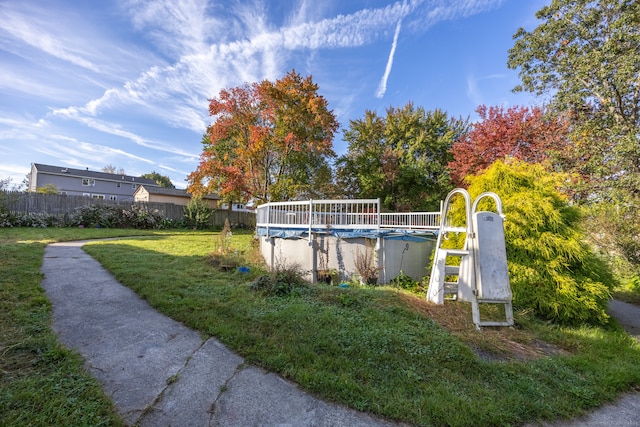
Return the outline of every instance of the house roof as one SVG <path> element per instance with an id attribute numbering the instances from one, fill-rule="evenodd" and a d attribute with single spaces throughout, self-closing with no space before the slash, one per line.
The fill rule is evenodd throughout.
<path id="1" fill-rule="evenodd" d="M 143 187 L 150 194 L 161 195 L 190 198 L 193 196 L 185 190 L 171 188 L 157 187 L 152 187 L 140 186 L 134 194 L 141 190 Z M 221 198 L 215 194 L 210 194 L 202 197 L 205 199 L 218 200 Z"/>
<path id="2" fill-rule="evenodd" d="M 101 172 L 91 171 L 87 169 L 77 169 L 59 166 L 47 165 L 34 163 L 33 165 L 39 173 L 41 172 L 55 175 L 80 177 L 122 182 L 129 182 L 152 187 L 160 187 L 154 180 L 147 178 Z"/>

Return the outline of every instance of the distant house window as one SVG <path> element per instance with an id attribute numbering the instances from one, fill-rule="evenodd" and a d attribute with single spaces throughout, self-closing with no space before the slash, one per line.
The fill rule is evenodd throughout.
<path id="1" fill-rule="evenodd" d="M 117 182 L 116 185 L 117 188 L 120 188 L 121 187 L 121 183 L 119 182 Z"/>
<path id="2" fill-rule="evenodd" d="M 110 200 L 114 201 L 117 200 L 117 196 L 115 195 L 110 195 L 109 197 L 109 201 Z"/>
<path id="3" fill-rule="evenodd" d="M 95 186 L 95 179 L 85 178 L 83 178 L 82 181 L 82 185 L 85 186 L 91 186 L 91 187 Z"/>
<path id="4" fill-rule="evenodd" d="M 132 184 L 132 189 L 137 189 L 138 185 L 136 184 Z"/>
<path id="5" fill-rule="evenodd" d="M 67 192 L 65 191 L 61 191 L 60 194 L 63 195 L 67 195 Z"/>
<path id="6" fill-rule="evenodd" d="M 91 194 L 89 193 L 83 193 L 83 197 L 91 197 Z"/>
<path id="7" fill-rule="evenodd" d="M 105 199 L 105 196 L 101 194 L 94 194 L 93 193 L 92 198 L 97 199 Z"/>

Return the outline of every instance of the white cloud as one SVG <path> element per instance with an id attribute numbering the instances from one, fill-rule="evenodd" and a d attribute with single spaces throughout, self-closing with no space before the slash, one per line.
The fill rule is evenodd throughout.
<path id="1" fill-rule="evenodd" d="M 46 126 L 46 122 L 44 123 L 40 121 L 36 122 L 31 117 L 13 116 L 6 116 L 4 117 L 0 117 L 0 141 L 8 141 L 6 145 L 13 145 L 15 141 L 21 140 L 24 141 L 37 141 L 40 137 L 39 130 Z"/>
<path id="2" fill-rule="evenodd" d="M 154 161 L 127 152 L 123 150 L 110 147 L 103 145 L 90 143 L 76 140 L 76 139 L 60 135 L 54 135 L 53 138 L 64 141 L 64 144 L 58 145 L 57 149 L 68 154 L 81 155 L 81 157 L 88 159 L 94 159 L 98 158 L 103 159 L 107 159 L 115 157 L 124 157 L 146 163 L 150 164 Z"/>
<path id="3" fill-rule="evenodd" d="M 10 164 L 4 163 L 0 163 L 0 179 L 3 179 L 4 175 L 25 175 L 29 172 L 30 168 L 23 165 Z"/>
<path id="4" fill-rule="evenodd" d="M 30 121 L 20 118 L 4 117 L 0 116 L 0 125 L 6 125 L 8 126 L 21 128 L 32 125 L 34 124 Z"/>
<path id="5" fill-rule="evenodd" d="M 24 73 L 11 70 L 8 66 L 0 68 L 0 90 L 6 93 L 20 93 L 54 100 L 62 98 L 67 96 L 67 91 L 63 89 L 44 83 L 33 77 L 24 75 Z"/>
<path id="6" fill-rule="evenodd" d="M 478 106 L 485 103 L 483 94 L 479 87 L 479 83 L 488 80 L 502 79 L 506 76 L 503 74 L 492 74 L 484 76 L 477 77 L 472 74 L 468 74 L 467 79 L 467 97 L 472 101 L 474 105 Z"/>
<path id="7" fill-rule="evenodd" d="M 99 70 L 90 58 L 89 52 L 85 51 L 71 39 L 59 34 L 55 34 L 50 31 L 50 25 L 46 22 L 42 21 L 38 15 L 30 15 L 22 14 L 10 9 L 6 4 L 4 7 L 0 8 L 0 28 L 12 38 L 52 56 L 80 67 L 95 71 Z"/>
<path id="8" fill-rule="evenodd" d="M 153 141 L 129 131 L 121 129 L 119 125 L 115 125 L 94 119 L 87 118 L 83 118 L 79 120 L 93 129 L 129 140 L 140 146 L 163 152 L 175 154 L 190 158 L 196 160 L 199 156 L 199 155 L 187 152 L 179 148 L 172 144 L 168 144 L 160 141 Z"/>
<path id="9" fill-rule="evenodd" d="M 208 0 L 183 0 L 179 1 L 169 0 L 130 0 L 123 3 L 123 8 L 130 17 L 136 29 L 153 40 L 156 46 L 176 59 L 183 55 L 203 51 L 211 40 L 221 37 L 229 29 L 226 23 L 208 12 L 209 4 Z"/>
<path id="10" fill-rule="evenodd" d="M 74 154 L 88 160 L 94 160 L 98 157 L 115 156 L 132 159 L 146 163 L 152 163 L 152 161 L 129 152 L 103 145 L 80 141 L 74 137 L 66 135 L 60 131 L 63 127 L 53 125 L 42 119 L 35 123 L 30 119 L 5 117 L 0 119 L 0 126 L 6 126 L 6 130 L 0 130 L 0 141 L 12 141 L 16 140 L 33 141 L 30 147 L 33 151 L 62 159 L 69 155 Z M 75 106 L 58 112 L 59 116 L 70 119 L 74 119 L 90 128 L 106 134 L 116 136 L 132 142 L 139 146 L 182 157 L 186 161 L 195 162 L 199 156 L 168 143 L 143 137 L 135 133 L 123 129 L 118 125 L 82 115 Z M 58 144 L 54 141 L 63 141 Z"/>
<path id="11" fill-rule="evenodd" d="M 417 8 L 416 13 L 412 15 L 409 27 L 411 31 L 419 32 L 423 32 L 432 26 L 440 22 L 450 20 L 467 17 L 476 14 L 488 11 L 498 7 L 505 1 L 503 0 L 433 0 L 427 2 L 427 6 L 422 8 Z"/>
<path id="12" fill-rule="evenodd" d="M 356 47 L 371 43 L 376 40 L 398 21 L 413 12 L 418 3 L 397 2 L 382 9 L 364 9 L 349 15 L 341 15 L 315 22 L 307 22 L 292 27 L 282 28 L 281 33 L 284 40 L 283 47 L 290 50 L 303 48 L 314 49 L 341 48 Z"/>
<path id="13" fill-rule="evenodd" d="M 14 186 L 18 190 L 26 176 L 30 171 L 30 165 L 18 165 L 10 163 L 0 163 L 0 180 L 9 179 L 9 182 L 7 186 L 10 190 L 14 188 Z"/>
<path id="14" fill-rule="evenodd" d="M 306 0 L 301 0 L 292 6 L 289 15 L 286 19 L 286 26 L 291 27 L 310 21 L 316 20 L 331 13 L 332 2 L 328 1 Z"/>
<path id="15" fill-rule="evenodd" d="M 394 38 L 386 69 L 377 93 L 380 98 L 386 92 L 386 85 L 392 66 L 401 23 L 405 18 L 411 20 L 413 31 L 424 31 L 431 25 L 444 19 L 451 19 L 485 10 L 498 4 L 503 0 L 417 1 L 398 1 L 383 8 L 362 10 L 349 14 L 314 20 L 312 15 L 318 12 L 309 8 L 307 0 L 301 3 L 297 13 L 290 18 L 288 26 L 277 28 L 267 20 L 263 3 L 235 3 L 220 10 L 226 3 L 207 5 L 206 0 L 172 1 L 129 0 L 124 6 L 136 28 L 150 38 L 158 49 L 174 57 L 173 64 L 152 66 L 118 86 L 107 88 L 101 97 L 90 100 L 84 105 L 53 109 L 53 115 L 73 119 L 103 132 L 129 139 L 142 146 L 162 151 L 175 152 L 175 147 L 142 138 L 134 132 L 93 120 L 103 112 L 126 108 L 133 105 L 144 115 L 155 117 L 178 128 L 188 129 L 198 133 L 204 132 L 208 121 L 207 98 L 215 96 L 222 88 L 248 82 L 279 77 L 288 57 L 293 51 L 349 48 L 363 46 L 389 35 L 395 26 Z M 213 12 L 225 13 L 224 19 L 213 16 Z M 194 156 L 184 151 L 183 156 Z"/>
<path id="16" fill-rule="evenodd" d="M 137 163 L 154 164 L 154 161 L 144 157 L 139 156 L 124 150 L 103 145 L 78 140 L 75 138 L 60 134 L 54 134 L 46 137 L 44 144 L 33 145 L 32 149 L 36 153 L 54 158 L 58 162 L 63 164 L 81 168 L 92 165 L 94 169 L 99 169 L 102 165 L 97 165 L 96 161 L 105 164 L 120 164 L 127 161 L 132 160 Z"/>
<path id="17" fill-rule="evenodd" d="M 211 37 L 204 29 L 211 29 L 211 34 L 216 34 L 217 20 L 204 16 L 205 2 L 195 0 L 187 2 L 162 2 L 130 1 L 127 6 L 138 29 L 148 31 L 160 47 L 167 45 L 176 46 L 173 53 L 181 55 L 173 65 L 152 67 L 118 88 L 114 87 L 105 90 L 103 96 L 89 101 L 82 107 L 73 106 L 55 109 L 53 114 L 79 120 L 82 115 L 96 116 L 103 108 L 115 108 L 119 105 L 138 105 L 153 115 L 170 120 L 174 125 L 204 132 L 202 125 L 206 122 L 206 100 L 224 87 L 278 76 L 290 50 L 313 49 L 360 46 L 371 42 L 401 17 L 405 16 L 414 7 L 405 2 L 397 2 L 382 9 L 366 9 L 350 15 L 341 15 L 316 22 L 308 22 L 280 29 L 272 29 L 259 8 L 235 6 L 236 22 L 241 29 L 248 29 L 243 36 L 230 41 L 206 45 L 205 41 Z M 188 109 L 196 109 L 195 113 L 185 114 Z M 173 114 L 180 109 L 180 115 Z M 167 108 L 172 105 L 174 110 Z"/>
<path id="18" fill-rule="evenodd" d="M 477 85 L 477 79 L 471 75 L 467 75 L 467 97 L 472 101 L 474 105 L 482 105 L 482 98 Z"/>
<path id="19" fill-rule="evenodd" d="M 388 78 L 390 74 L 392 68 L 395 52 L 400 31 L 401 27 L 401 21 L 398 21 L 395 31 L 391 49 L 389 55 L 385 71 L 379 85 L 376 95 L 377 98 L 382 98 L 386 91 Z"/>
<path id="20" fill-rule="evenodd" d="M 168 166 L 164 164 L 158 164 L 158 167 L 164 170 L 167 170 L 173 172 L 184 174 L 189 174 L 189 172 L 184 171 L 180 171 L 172 167 Z"/>
<path id="21" fill-rule="evenodd" d="M 47 98 L 46 105 L 56 106 L 75 105 L 96 94 L 96 88 L 105 90 L 137 75 L 152 63 L 159 64 L 164 63 L 155 53 L 141 44 L 131 43 L 123 35 L 118 21 L 105 25 L 107 19 L 98 21 L 93 18 L 100 17 L 99 11 L 94 15 L 66 2 L 59 2 L 54 6 L 41 2 L 19 1 L 0 2 L 0 49 L 4 54 L 0 74 L 0 89 L 3 93 L 16 94 L 21 98 Z M 96 9 L 108 7 L 101 3 Z"/>
<path id="22" fill-rule="evenodd" d="M 340 119 L 346 122 L 363 94 L 370 95 L 378 83 L 377 97 L 384 97 L 393 66 L 401 26 L 404 41 L 413 35 L 423 33 L 438 22 L 461 18 L 499 6 L 504 0 L 397 0 L 384 7 L 355 10 L 354 2 L 295 0 L 286 5 L 266 0 L 227 1 L 223 0 L 118 0 L 119 9 L 99 3 L 90 9 L 110 12 L 103 21 L 99 12 L 60 1 L 55 8 L 33 0 L 0 2 L 0 51 L 5 53 L 0 71 L 0 94 L 20 100 L 40 96 L 39 106 L 18 113 L 0 110 L 0 151 L 9 150 L 13 156 L 21 143 L 28 162 L 49 156 L 65 164 L 84 167 L 98 161 L 151 165 L 177 175 L 194 167 L 199 157 L 201 135 L 211 120 L 208 114 L 208 99 L 217 95 L 221 89 L 247 82 L 279 78 L 296 60 L 296 70 L 306 63 Z M 347 53 L 393 39 L 388 57 L 386 47 L 344 70 L 351 73 L 347 78 L 335 80 L 336 62 L 327 61 L 327 51 L 338 50 Z M 385 59 L 386 65 L 382 79 L 376 71 L 371 77 L 361 65 Z M 467 84 L 469 97 L 481 99 L 480 83 L 470 75 Z M 271 12 L 284 10 L 285 16 L 276 16 Z"/>

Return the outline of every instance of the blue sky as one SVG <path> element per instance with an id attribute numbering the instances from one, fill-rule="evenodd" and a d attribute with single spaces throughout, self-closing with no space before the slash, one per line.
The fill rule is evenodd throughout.
<path id="1" fill-rule="evenodd" d="M 33 162 L 95 170 L 111 164 L 134 176 L 154 171 L 169 176 L 178 189 L 186 187 L 186 176 L 197 167 L 205 128 L 213 120 L 208 115 L 208 101 L 222 89 L 265 79 L 275 81 L 294 68 L 303 75 L 311 75 L 344 129 L 368 109 L 384 114 L 385 108 L 403 106 L 409 101 L 428 110 L 443 109 L 451 116 L 475 119 L 477 105 L 532 105 L 539 102 L 528 94 L 512 94 L 511 89 L 519 83 L 517 72 L 506 67 L 508 50 L 513 44 L 512 36 L 519 27 L 536 28 L 535 12 L 551 0 L 206 0 L 114 0 L 110 1 L 60 0 L 5 0 L 0 3 L 0 179 L 10 177 L 16 185 L 23 180 Z M 339 133 L 334 141 L 334 151 L 343 155 L 347 147 Z"/>

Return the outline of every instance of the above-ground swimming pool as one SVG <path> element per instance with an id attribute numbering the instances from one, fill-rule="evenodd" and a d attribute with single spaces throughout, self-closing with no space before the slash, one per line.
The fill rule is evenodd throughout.
<path id="1" fill-rule="evenodd" d="M 402 272 L 415 280 L 420 280 L 430 272 L 430 259 L 436 243 L 436 233 L 439 227 L 440 212 L 396 213 L 381 213 L 379 199 L 358 200 L 315 200 L 292 202 L 274 202 L 257 206 L 256 230 L 260 241 L 260 250 L 271 269 L 297 265 L 312 282 L 325 279 L 329 273 L 332 279 L 342 281 L 356 278 L 366 281 L 361 273 L 363 264 L 369 265 L 371 273 L 375 273 L 375 281 L 380 284 L 388 283 Z"/>

